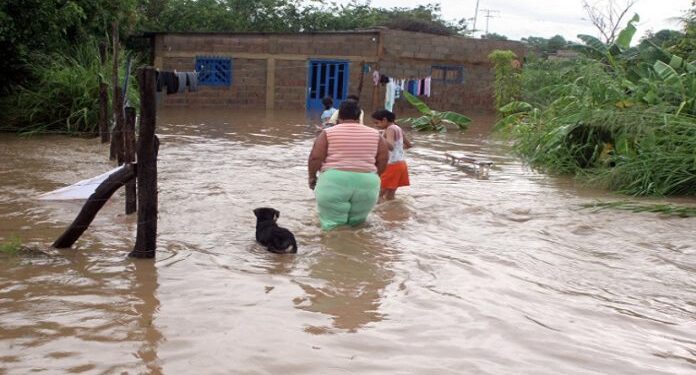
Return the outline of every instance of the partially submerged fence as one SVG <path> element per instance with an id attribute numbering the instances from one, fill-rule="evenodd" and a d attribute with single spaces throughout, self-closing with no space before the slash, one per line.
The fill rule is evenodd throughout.
<path id="1" fill-rule="evenodd" d="M 118 150 L 116 158 L 123 166 L 102 182 L 88 199 L 75 219 L 62 235 L 52 245 L 56 248 L 69 248 L 74 244 L 89 226 L 99 211 L 110 197 L 122 186 L 126 185 L 126 214 L 137 212 L 138 220 L 135 246 L 128 256 L 138 258 L 154 258 L 156 250 L 157 218 L 158 203 L 157 190 L 157 155 L 159 142 L 155 135 L 156 125 L 156 93 L 157 71 L 152 67 L 139 68 L 137 73 L 140 93 L 140 120 L 137 143 L 135 139 L 135 109 L 131 107 L 125 109 L 120 117 L 123 121 L 121 128 L 111 133 L 112 144 L 119 143 L 113 149 Z M 114 110 L 116 114 L 116 127 L 118 127 L 119 112 L 123 110 L 123 96 L 119 88 L 114 90 Z M 106 137 L 102 134 L 102 141 Z"/>

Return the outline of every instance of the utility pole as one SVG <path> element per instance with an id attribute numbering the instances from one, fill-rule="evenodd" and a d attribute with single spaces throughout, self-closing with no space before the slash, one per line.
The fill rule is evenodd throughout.
<path id="1" fill-rule="evenodd" d="M 477 31 L 476 27 L 477 19 L 478 15 L 479 5 L 480 0 L 477 0 L 476 3 L 475 14 L 473 18 L 472 37 L 474 32 L 475 33 Z"/>
<path id="2" fill-rule="evenodd" d="M 489 33 L 489 22 L 491 18 L 495 18 L 496 16 L 493 14 L 500 13 L 498 10 L 487 9 L 483 9 L 481 10 L 487 14 L 484 17 L 486 18 L 486 22 L 485 35 L 487 36 Z"/>

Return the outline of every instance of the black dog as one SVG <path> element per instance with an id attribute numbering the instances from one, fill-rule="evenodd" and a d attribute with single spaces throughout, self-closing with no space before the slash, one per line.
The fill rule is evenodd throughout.
<path id="1" fill-rule="evenodd" d="M 256 241 L 267 247 L 268 251 L 281 254 L 286 253 L 297 253 L 297 246 L 295 238 L 292 232 L 285 228 L 279 227 L 276 222 L 281 212 L 272 208 L 262 207 L 264 208 L 256 208 L 253 212 L 257 218 L 256 233 Z"/>

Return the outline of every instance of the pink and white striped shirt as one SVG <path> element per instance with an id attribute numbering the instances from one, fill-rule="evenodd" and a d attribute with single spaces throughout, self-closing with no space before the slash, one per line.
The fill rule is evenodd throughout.
<path id="1" fill-rule="evenodd" d="M 342 123 L 325 130 L 328 142 L 327 156 L 322 166 L 322 172 L 331 169 L 365 172 L 376 172 L 376 158 L 380 136 L 377 130 L 368 127 L 357 123 Z"/>

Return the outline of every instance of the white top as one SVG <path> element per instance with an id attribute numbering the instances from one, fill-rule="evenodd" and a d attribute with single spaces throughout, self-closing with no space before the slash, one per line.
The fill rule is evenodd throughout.
<path id="1" fill-rule="evenodd" d="M 404 160 L 404 145 L 403 132 L 401 128 L 395 124 L 391 124 L 387 129 L 392 128 L 395 132 L 395 136 L 394 141 L 393 150 L 389 151 L 389 159 L 388 163 L 390 164 L 398 162 Z"/>
<path id="2" fill-rule="evenodd" d="M 337 124 L 338 122 L 338 118 L 339 112 L 337 109 L 332 115 L 329 121 L 329 123 Z M 364 125 L 364 112 L 365 111 L 361 110 L 359 121 L 360 125 Z"/>

